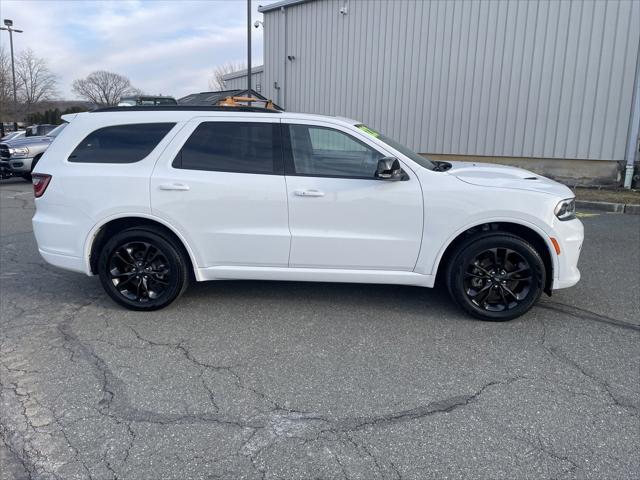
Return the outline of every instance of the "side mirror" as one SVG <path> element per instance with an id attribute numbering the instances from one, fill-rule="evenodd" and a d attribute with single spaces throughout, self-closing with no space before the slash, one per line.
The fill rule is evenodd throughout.
<path id="1" fill-rule="evenodd" d="M 385 180 L 397 181 L 402 180 L 404 176 L 400 164 L 399 160 L 393 157 L 384 157 L 378 161 L 377 169 L 374 177 Z"/>

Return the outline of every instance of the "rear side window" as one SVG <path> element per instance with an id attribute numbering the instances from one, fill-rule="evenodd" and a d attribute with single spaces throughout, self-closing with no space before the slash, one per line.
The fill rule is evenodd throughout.
<path id="1" fill-rule="evenodd" d="M 243 173 L 272 174 L 278 172 L 278 161 L 281 157 L 279 142 L 279 124 L 258 122 L 203 122 L 195 130 L 186 142 L 174 160 L 172 167 L 186 169 Z"/>
<path id="2" fill-rule="evenodd" d="M 106 127 L 96 130 L 88 135 L 75 149 L 68 158 L 68 162 L 89 163 L 113 163 L 120 164 L 137 162 L 146 157 L 157 145 L 173 127 L 176 123 L 147 123 L 143 124 L 131 124 Z"/>

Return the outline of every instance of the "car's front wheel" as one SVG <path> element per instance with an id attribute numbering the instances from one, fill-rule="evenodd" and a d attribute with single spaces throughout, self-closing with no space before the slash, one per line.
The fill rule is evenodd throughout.
<path id="1" fill-rule="evenodd" d="M 99 257 L 98 271 L 101 282 L 106 291 L 117 303 L 133 310 L 156 310 L 167 306 L 182 294 L 188 285 L 188 260 L 181 246 L 173 239 L 154 227 L 145 226 L 125 230 L 115 235 L 104 244 Z"/>
<path id="2" fill-rule="evenodd" d="M 545 284 L 545 269 L 541 256 L 532 245 L 520 237 L 505 233 L 486 233 L 469 239 L 458 246 L 449 263 L 447 278 L 447 285 L 452 298 L 466 311 L 479 319 L 493 321 L 506 321 L 517 317 L 528 311 L 540 297 Z"/>

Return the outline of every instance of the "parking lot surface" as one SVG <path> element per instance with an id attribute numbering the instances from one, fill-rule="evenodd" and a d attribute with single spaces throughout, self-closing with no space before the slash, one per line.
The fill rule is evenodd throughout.
<path id="1" fill-rule="evenodd" d="M 586 239 L 580 264 L 583 278 L 579 285 L 546 298 L 526 316 L 507 323 L 485 323 L 469 319 L 450 302 L 445 291 L 396 286 L 263 282 L 213 282 L 198 284 L 167 309 L 152 313 L 129 312 L 113 304 L 103 292 L 98 279 L 51 268 L 39 257 L 30 224 L 34 204 L 30 186 L 19 180 L 0 184 L 0 284 L 1 330 L 0 357 L 1 407 L 0 478 L 75 479 L 235 479 L 288 478 L 405 479 L 451 478 L 512 479 L 572 478 L 617 479 L 640 478 L 640 216 L 597 214 L 584 216 Z"/>

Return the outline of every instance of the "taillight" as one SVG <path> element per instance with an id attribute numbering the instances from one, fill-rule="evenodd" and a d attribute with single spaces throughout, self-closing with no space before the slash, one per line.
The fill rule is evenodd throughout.
<path id="1" fill-rule="evenodd" d="M 45 192 L 51 180 L 52 176 L 47 174 L 32 174 L 32 180 L 35 198 L 41 197 Z"/>

